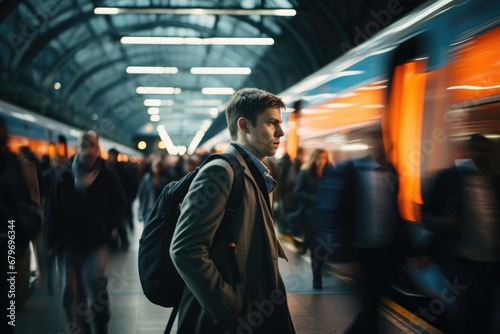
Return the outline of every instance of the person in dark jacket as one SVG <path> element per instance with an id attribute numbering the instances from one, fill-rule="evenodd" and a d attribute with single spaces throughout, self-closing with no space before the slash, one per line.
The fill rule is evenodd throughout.
<path id="1" fill-rule="evenodd" d="M 40 254 L 42 254 L 43 261 L 40 264 L 40 270 L 43 270 L 47 277 L 47 285 L 49 292 L 53 294 L 56 283 L 61 279 L 62 275 L 61 271 L 63 267 L 61 261 L 57 262 L 55 257 L 48 257 L 47 239 L 47 235 L 46 231 L 48 218 L 47 215 L 49 211 L 48 207 L 50 195 L 53 185 L 57 178 L 59 169 L 65 165 L 66 159 L 57 153 L 50 161 L 50 167 L 41 173 L 40 186 L 40 190 L 43 212 L 44 229 L 42 247 Z"/>
<path id="2" fill-rule="evenodd" d="M 91 328 L 95 326 L 97 333 L 106 333 L 110 315 L 110 300 L 107 288 L 107 269 L 109 257 L 109 242 L 116 237 L 118 225 L 123 221 L 127 204 L 127 200 L 116 173 L 109 169 L 100 157 L 99 138 L 95 131 L 87 131 L 78 138 L 76 154 L 60 171 L 50 195 L 47 228 L 47 242 L 50 254 L 57 254 L 63 258 L 65 263 L 65 285 L 63 293 L 63 305 L 68 319 L 79 333 L 91 333 Z M 87 305 L 87 288 L 91 293 L 91 306 Z"/>
<path id="3" fill-rule="evenodd" d="M 39 198 L 37 175 L 34 165 L 22 157 L 11 152 L 8 145 L 9 135 L 7 126 L 4 120 L 0 117 L 0 249 L 3 255 L 2 270 L 0 277 L 6 289 L 1 292 L 5 294 L 0 304 L 7 312 L 0 328 L 0 333 L 12 333 L 15 327 L 8 323 L 15 319 L 15 312 L 22 311 L 28 299 L 30 286 L 30 242 L 41 233 L 42 225 L 42 219 Z M 8 291 L 9 283 L 15 278 L 15 295 Z M 18 272 L 13 276 L 11 272 Z"/>
<path id="4" fill-rule="evenodd" d="M 500 177 L 498 168 L 495 164 L 495 159 L 498 155 L 498 148 L 492 140 L 478 134 L 473 134 L 466 145 L 468 159 L 463 159 L 453 167 L 447 168 L 439 172 L 428 196 L 426 196 L 422 212 L 423 223 L 435 233 L 434 243 L 438 245 L 439 251 L 431 253 L 447 278 L 447 286 L 454 286 L 454 291 L 447 295 L 447 299 L 455 301 L 458 307 L 458 313 L 452 323 L 456 324 L 455 333 L 493 333 L 496 305 L 498 301 L 495 291 L 500 283 Z"/>
<path id="5" fill-rule="evenodd" d="M 321 222 L 321 237 L 330 248 L 325 250 L 335 255 L 336 248 L 331 245 L 339 242 L 335 237 L 327 234 L 340 227 L 344 234 L 342 243 L 346 243 L 348 248 L 352 250 L 354 260 L 359 264 L 360 272 L 355 281 L 361 308 L 360 312 L 348 329 L 346 333 L 378 333 L 377 308 L 381 297 L 388 285 L 388 281 L 394 273 L 403 254 L 403 246 L 406 242 L 406 235 L 398 207 L 398 177 L 394 166 L 386 160 L 382 132 L 378 127 L 371 130 L 368 134 L 368 140 L 369 153 L 364 157 L 337 164 L 335 172 L 328 176 L 330 180 L 329 192 L 322 191 L 318 201 L 318 218 Z"/>
<path id="6" fill-rule="evenodd" d="M 317 245 L 316 239 L 317 235 L 316 226 L 316 208 L 318 184 L 323 172 L 324 168 L 329 164 L 327 151 L 323 149 L 317 148 L 311 154 L 308 160 L 302 166 L 297 178 L 294 191 L 298 204 L 298 210 L 302 211 L 302 216 L 300 229 L 302 230 L 303 240 L 300 251 L 305 254 L 310 248 L 311 262 L 313 273 L 313 288 L 318 289 L 322 289 L 322 273 L 323 261 L 315 253 L 315 249 Z"/>
<path id="7" fill-rule="evenodd" d="M 125 219 L 122 225 L 119 226 L 118 231 L 119 238 L 122 248 L 126 250 L 129 248 L 130 244 L 128 236 L 127 225 L 133 230 L 134 229 L 132 205 L 137 195 L 139 180 L 138 181 L 139 176 L 138 172 L 133 165 L 128 165 L 124 162 L 118 161 L 119 151 L 114 148 L 108 149 L 108 155 L 107 166 L 114 170 L 118 176 L 127 199 L 127 205 Z M 117 248 L 118 244 L 114 244 L 112 248 Z"/>
<path id="8" fill-rule="evenodd" d="M 297 209 L 297 202 L 294 191 L 295 183 L 303 161 L 304 149 L 298 146 L 295 159 L 291 159 L 287 152 L 278 162 L 279 175 L 278 200 L 278 210 L 277 215 L 278 225 L 278 229 L 281 233 L 286 234 L 293 235 L 295 232 L 294 228 L 288 218 L 289 215 Z"/>
<path id="9" fill-rule="evenodd" d="M 171 174 L 167 172 L 167 170 L 163 168 L 163 157 L 160 155 L 154 155 L 150 164 L 150 170 L 144 174 L 140 182 L 138 193 L 139 203 L 138 217 L 140 222 L 146 222 L 154 206 L 164 187 L 170 182 L 174 180 Z"/>

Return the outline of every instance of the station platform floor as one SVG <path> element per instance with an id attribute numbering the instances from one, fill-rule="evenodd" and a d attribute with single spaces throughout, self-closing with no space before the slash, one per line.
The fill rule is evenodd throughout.
<path id="1" fill-rule="evenodd" d="M 312 334 L 343 333 L 357 314 L 356 296 L 351 282 L 340 275 L 338 268 L 328 266 L 324 273 L 322 290 L 313 290 L 312 285 L 312 273 L 308 255 L 299 255 L 289 239 L 282 238 L 289 261 L 280 259 L 280 269 L 287 290 L 290 310 L 297 333 Z M 137 268 L 138 242 L 143 225 L 137 222 L 134 231 L 130 232 L 131 247 L 127 250 L 116 250 L 111 253 L 108 285 L 111 295 L 111 318 L 109 326 L 109 334 L 144 334 L 163 333 L 170 313 L 172 309 L 160 307 L 149 302 L 143 294 L 139 280 Z M 16 315 L 15 334 L 55 334 L 70 333 L 69 325 L 64 316 L 60 291 L 49 294 L 46 283 L 42 280 L 30 297 L 24 310 Z M 409 324 L 407 314 L 386 302 L 380 309 L 380 332 L 389 334 L 439 332 L 416 329 L 414 324 Z M 176 324 L 172 332 L 176 334 Z"/>

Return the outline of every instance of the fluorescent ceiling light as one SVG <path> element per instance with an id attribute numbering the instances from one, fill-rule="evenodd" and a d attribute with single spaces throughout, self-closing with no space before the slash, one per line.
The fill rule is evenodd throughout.
<path id="1" fill-rule="evenodd" d="M 190 71 L 193 74 L 240 74 L 247 75 L 251 73 L 251 69 L 248 67 L 192 67 Z"/>
<path id="2" fill-rule="evenodd" d="M 185 105 L 196 106 L 218 106 L 222 104 L 223 102 L 222 100 L 216 99 L 208 99 L 204 100 L 187 100 L 185 101 Z"/>
<path id="3" fill-rule="evenodd" d="M 159 114 L 159 108 L 155 107 L 152 107 L 148 108 L 148 114 L 151 115 L 155 115 Z"/>
<path id="4" fill-rule="evenodd" d="M 166 130 L 165 126 L 161 125 L 160 124 L 157 128 L 158 133 L 166 148 L 169 154 L 174 155 L 178 153 L 178 147 L 174 145 L 171 139 Z"/>
<path id="5" fill-rule="evenodd" d="M 151 115 L 150 117 L 150 121 L 153 122 L 158 122 L 160 120 L 160 116 L 158 115 Z"/>
<path id="6" fill-rule="evenodd" d="M 179 94 L 183 91 L 179 88 L 171 87 L 137 87 L 136 92 L 138 94 L 165 94 L 170 95 L 175 94 Z"/>
<path id="7" fill-rule="evenodd" d="M 169 106 L 173 106 L 175 102 L 172 100 L 151 99 L 150 99 L 145 99 L 144 101 L 144 105 L 150 107 Z"/>
<path id="8" fill-rule="evenodd" d="M 213 122 L 208 120 L 203 122 L 200 128 L 195 135 L 190 144 L 187 150 L 188 155 L 189 154 L 193 154 L 196 149 L 201 141 L 204 135 Z"/>
<path id="9" fill-rule="evenodd" d="M 229 87 L 205 87 L 207 88 L 202 88 L 202 94 L 211 95 L 230 95 L 234 93 L 234 89 Z"/>
<path id="10" fill-rule="evenodd" d="M 218 116 L 219 112 L 220 111 L 216 108 L 210 108 L 209 113 L 210 111 L 210 115 L 214 118 Z"/>
<path id="11" fill-rule="evenodd" d="M 126 68 L 126 72 L 130 74 L 174 74 L 178 73 L 178 68 L 176 67 L 161 67 L 155 66 L 157 67 L 151 66 L 129 66 Z"/>
<path id="12" fill-rule="evenodd" d="M 121 44 L 154 44 L 177 45 L 274 45 L 274 39 L 270 38 L 248 38 L 226 37 L 201 38 L 191 37 L 136 37 L 129 36 L 120 38 Z"/>
<path id="13" fill-rule="evenodd" d="M 229 9 L 207 8 L 146 8 L 142 7 L 129 8 L 107 7 L 97 7 L 93 10 L 95 14 L 104 15 L 127 14 L 159 14 L 182 15 L 224 15 L 243 16 L 252 15 L 275 16 L 296 16 L 296 10 L 292 9 Z"/>

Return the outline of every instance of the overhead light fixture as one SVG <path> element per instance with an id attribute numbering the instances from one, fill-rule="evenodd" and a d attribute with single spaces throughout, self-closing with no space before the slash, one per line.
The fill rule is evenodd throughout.
<path id="1" fill-rule="evenodd" d="M 250 46 L 259 45 L 274 45 L 274 38 L 256 38 L 220 37 L 202 38 L 190 37 L 141 37 L 127 36 L 120 39 L 122 44 L 135 44 L 178 45 L 252 45 Z"/>
<path id="2" fill-rule="evenodd" d="M 183 91 L 179 88 L 171 87 L 137 87 L 136 92 L 138 94 L 164 94 L 168 95 L 179 94 Z"/>
<path id="3" fill-rule="evenodd" d="M 248 67 L 192 67 L 190 70 L 191 74 L 231 74 L 236 75 L 238 74 L 247 75 L 251 73 L 251 69 Z"/>
<path id="4" fill-rule="evenodd" d="M 147 109 L 149 110 L 147 111 L 149 115 L 155 115 L 159 114 L 159 108 L 155 107 L 151 107 Z"/>
<path id="5" fill-rule="evenodd" d="M 202 123 L 202 124 L 200 128 L 195 135 L 192 140 L 189 146 L 188 145 L 187 153 L 189 154 L 193 154 L 196 149 L 203 138 L 206 132 L 211 125 L 212 121 L 207 120 Z"/>
<path id="6" fill-rule="evenodd" d="M 196 106 L 217 106 L 222 105 L 223 101 L 218 99 L 206 99 L 202 100 L 187 100 L 183 103 L 185 103 L 185 105 Z"/>
<path id="7" fill-rule="evenodd" d="M 159 14 L 182 15 L 222 15 L 245 16 L 251 15 L 274 16 L 296 16 L 296 10 L 292 9 L 229 9 L 207 8 L 157 8 L 131 7 L 127 8 L 111 7 L 96 7 L 93 13 L 100 15 L 132 14 Z"/>
<path id="8" fill-rule="evenodd" d="M 153 122 L 158 122 L 160 120 L 160 116 L 158 115 L 151 115 L 150 117 L 150 121 Z"/>
<path id="9" fill-rule="evenodd" d="M 157 128 L 158 134 L 165 145 L 165 147 L 169 154 L 174 155 L 178 154 L 179 150 L 179 147 L 174 145 L 169 135 L 168 134 L 166 129 L 164 125 L 159 125 Z"/>
<path id="10" fill-rule="evenodd" d="M 209 113 L 210 111 L 210 115 L 214 118 L 218 116 L 219 112 L 220 111 L 216 108 L 210 108 Z"/>
<path id="11" fill-rule="evenodd" d="M 169 67 L 147 66 L 129 66 L 126 68 L 126 72 L 130 74 L 174 74 L 178 73 L 178 68 L 176 67 Z"/>
<path id="12" fill-rule="evenodd" d="M 152 99 L 145 99 L 144 101 L 144 105 L 150 107 L 168 106 L 172 106 L 175 104 L 174 100 L 170 100 Z"/>
<path id="13" fill-rule="evenodd" d="M 234 93 L 234 89 L 229 87 L 204 87 L 206 88 L 202 88 L 201 93 L 207 95 L 230 95 Z"/>

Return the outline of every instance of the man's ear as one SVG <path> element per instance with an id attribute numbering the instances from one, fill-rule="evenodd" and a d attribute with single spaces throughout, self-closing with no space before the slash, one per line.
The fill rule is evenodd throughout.
<path id="1" fill-rule="evenodd" d="M 248 119 L 244 118 L 245 117 L 240 117 L 237 122 L 238 126 L 239 129 L 246 134 L 250 133 L 249 132 Z"/>

